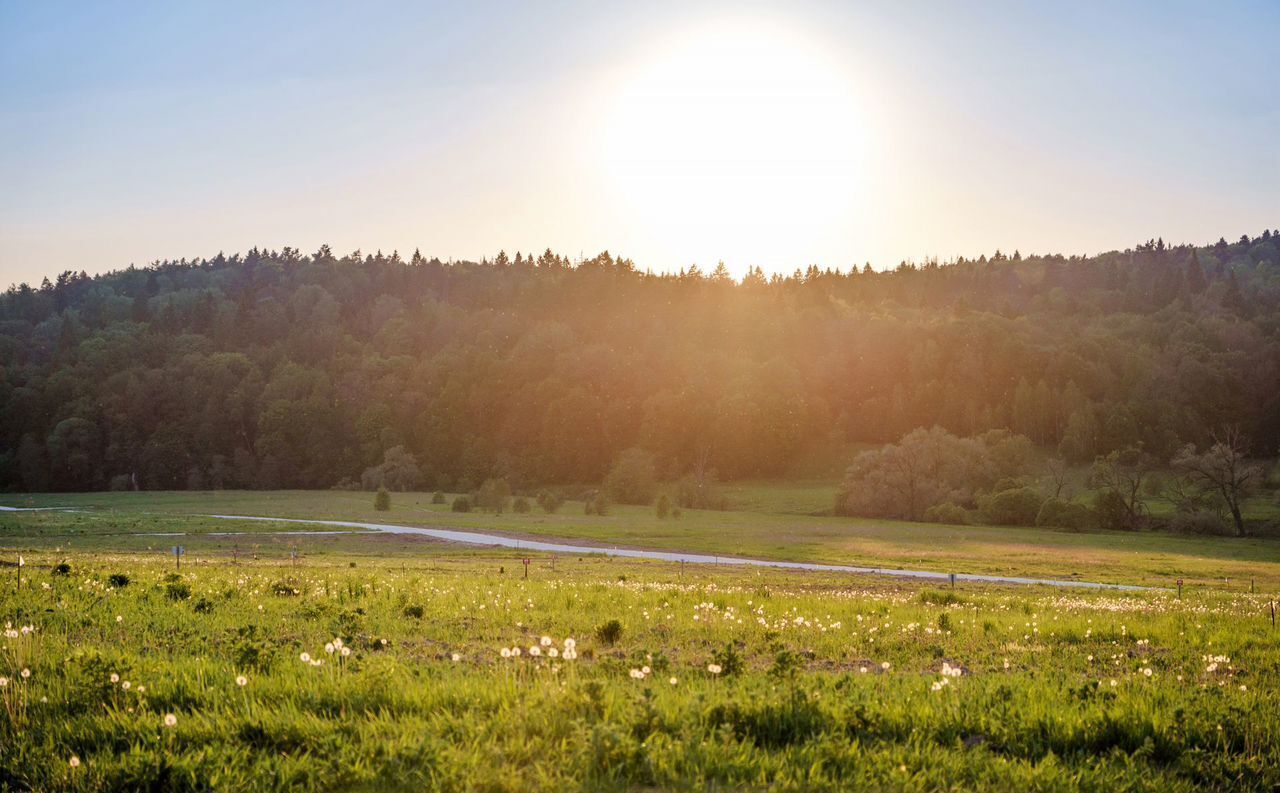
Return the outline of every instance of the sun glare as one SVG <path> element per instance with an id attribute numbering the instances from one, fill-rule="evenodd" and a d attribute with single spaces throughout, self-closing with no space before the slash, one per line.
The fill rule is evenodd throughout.
<path id="1" fill-rule="evenodd" d="M 805 264 L 796 257 L 811 256 L 837 242 L 865 192 L 862 182 L 866 152 L 866 126 L 853 85 L 846 77 L 847 67 L 826 56 L 813 42 L 795 34 L 753 24 L 709 29 L 665 43 L 614 83 L 597 144 L 610 185 L 647 236 L 660 239 L 672 253 L 706 268 L 723 258 L 738 275 L 751 263 L 777 267 Z"/>

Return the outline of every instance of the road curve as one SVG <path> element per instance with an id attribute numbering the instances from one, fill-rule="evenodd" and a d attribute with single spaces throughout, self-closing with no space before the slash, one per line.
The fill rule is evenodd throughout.
<path id="1" fill-rule="evenodd" d="M 943 572 L 798 562 L 626 548 L 614 548 L 580 545 L 562 542 L 519 539 L 498 534 L 450 529 L 435 529 L 365 522 L 234 515 L 208 515 L 215 519 L 281 522 L 333 526 L 397 534 L 421 535 L 450 542 L 484 546 L 495 546 L 564 554 L 600 554 L 608 556 L 703 564 L 727 565 L 882 575 L 926 580 L 949 581 L 951 574 Z M 1081 581 L 955 573 L 955 581 L 962 582 L 1037 585 L 1105 590 L 1141 591 L 1149 587 Z"/>

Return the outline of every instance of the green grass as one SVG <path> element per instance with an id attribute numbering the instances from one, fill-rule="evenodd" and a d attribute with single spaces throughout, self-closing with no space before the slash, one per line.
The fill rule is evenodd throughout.
<path id="1" fill-rule="evenodd" d="M 0 660 L 0 790 L 848 790 L 852 789 L 1269 790 L 1280 784 L 1280 636 L 1264 617 L 1265 598 L 1213 592 L 1116 594 L 991 587 L 936 590 L 867 578 L 715 568 L 693 570 L 634 560 L 538 557 L 525 581 L 510 555 L 436 547 L 431 556 L 351 556 L 335 546 L 293 565 L 213 556 L 188 563 L 180 576 L 155 555 L 78 549 L 29 553 L 20 590 L 13 567 L 0 572 L 0 620 L 12 623 Z M 622 628 L 615 643 L 598 638 L 598 627 L 616 619 Z M 575 638 L 578 659 L 550 658 Z M 324 651 L 339 638 L 351 655 Z M 502 658 L 503 648 L 521 647 L 520 658 Z M 1210 672 L 1208 655 L 1230 656 Z M 112 574 L 129 575 L 127 586 L 111 583 Z M 963 670 L 944 678 L 943 663 Z"/>
<path id="2" fill-rule="evenodd" d="M 430 494 L 396 493 L 391 512 L 374 511 L 371 494 L 330 491 L 48 494 L 20 500 L 39 505 L 77 506 L 91 510 L 83 513 L 0 513 L 0 547 L 162 550 L 176 543 L 170 538 L 140 539 L 126 534 L 181 531 L 296 531 L 307 528 L 296 524 L 230 523 L 191 516 L 214 513 L 346 520 L 501 531 L 516 536 L 559 538 L 599 544 L 781 559 L 972 573 L 1057 578 L 1163 586 L 1182 578 L 1191 586 L 1247 591 L 1251 580 L 1260 591 L 1280 591 L 1280 540 L 1269 538 L 1244 539 L 1119 532 L 1079 533 L 1046 529 L 978 526 L 951 526 L 798 514 L 822 487 L 815 485 L 744 487 L 767 512 L 689 510 L 679 519 L 659 521 L 648 508 L 615 507 L 609 516 L 585 516 L 580 502 L 567 502 L 558 514 L 456 514 L 430 502 Z M 285 538 L 264 536 L 259 544 L 359 549 L 361 543 L 380 554 L 402 549 L 410 553 L 431 553 L 436 544 L 402 539 Z M 209 537 L 206 546 L 226 550 L 247 540 Z"/>

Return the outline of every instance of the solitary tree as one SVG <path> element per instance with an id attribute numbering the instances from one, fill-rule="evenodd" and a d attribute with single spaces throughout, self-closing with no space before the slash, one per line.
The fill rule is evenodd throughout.
<path id="1" fill-rule="evenodd" d="M 484 481 L 476 495 L 476 503 L 480 508 L 500 514 L 505 511 L 511 500 L 511 487 L 505 478 L 492 478 Z"/>
<path id="2" fill-rule="evenodd" d="M 390 492 L 384 487 L 379 487 L 375 495 L 374 504 L 375 510 L 380 511 L 389 511 L 391 505 Z"/>
<path id="3" fill-rule="evenodd" d="M 1123 528 L 1132 530 L 1137 528 L 1147 508 L 1142 497 L 1143 484 L 1152 471 L 1151 459 L 1138 447 L 1128 447 L 1097 458 L 1094 463 L 1089 478 L 1089 485 L 1100 490 L 1098 497 L 1099 505 L 1116 504 L 1122 515 Z"/>
<path id="4" fill-rule="evenodd" d="M 1256 488 L 1263 478 L 1263 468 L 1247 461 L 1245 455 L 1246 443 L 1238 429 L 1233 428 L 1214 436 L 1214 444 L 1204 452 L 1197 452 L 1196 447 L 1190 444 L 1182 448 L 1173 459 L 1173 465 L 1191 486 L 1207 495 L 1211 494 L 1231 514 L 1237 535 L 1242 537 L 1247 534 L 1242 515 L 1241 504 Z"/>

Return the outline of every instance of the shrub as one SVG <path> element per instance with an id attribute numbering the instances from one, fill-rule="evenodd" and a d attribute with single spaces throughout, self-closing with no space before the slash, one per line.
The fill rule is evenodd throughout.
<path id="1" fill-rule="evenodd" d="M 531 511 L 531 507 L 527 498 L 523 497 L 518 497 L 513 501 L 512 508 L 513 512 L 521 514 L 526 514 Z"/>
<path id="2" fill-rule="evenodd" d="M 60 562 L 52 567 L 51 574 L 55 576 L 69 576 L 71 573 L 71 566 L 65 562 Z"/>
<path id="3" fill-rule="evenodd" d="M 652 454 L 642 449 L 633 448 L 620 453 L 604 481 L 604 489 L 615 502 L 627 504 L 651 504 L 656 494 L 656 465 Z"/>
<path id="4" fill-rule="evenodd" d="M 700 478 L 692 473 L 681 478 L 676 485 L 676 501 L 679 506 L 690 509 L 709 509 L 724 510 L 728 508 L 728 499 L 719 491 L 717 478 L 715 472 L 708 472 Z"/>
<path id="5" fill-rule="evenodd" d="M 292 581 L 276 581 L 271 586 L 271 591 L 276 595 L 282 597 L 291 597 L 301 594 Z"/>
<path id="6" fill-rule="evenodd" d="M 414 489 L 422 476 L 414 455 L 402 446 L 395 446 L 385 451 L 383 461 L 380 465 L 368 468 L 362 474 L 362 484 L 365 489 L 372 490 L 378 487 L 385 487 L 402 492 Z"/>
<path id="7" fill-rule="evenodd" d="M 131 579 L 127 574 L 119 573 L 113 573 L 108 578 L 108 582 L 112 587 L 121 588 L 128 586 Z"/>
<path id="8" fill-rule="evenodd" d="M 1170 528 L 1181 533 L 1222 536 L 1231 535 L 1233 531 L 1219 514 L 1206 510 L 1198 510 L 1177 513 L 1169 521 Z"/>
<path id="9" fill-rule="evenodd" d="M 375 511 L 389 511 L 391 506 L 390 492 L 384 487 L 379 487 L 375 495 L 374 504 Z"/>
<path id="10" fill-rule="evenodd" d="M 1124 499 L 1120 494 L 1112 490 L 1105 490 L 1097 493 L 1094 499 L 1094 512 L 1098 525 L 1102 528 L 1112 530 L 1128 530 L 1134 528 L 1131 524 L 1128 508 Z"/>
<path id="11" fill-rule="evenodd" d="M 743 658 L 731 641 L 720 650 L 713 653 L 713 661 L 721 667 L 719 675 L 726 677 L 735 675 L 741 672 L 744 667 Z"/>
<path id="12" fill-rule="evenodd" d="M 614 645 L 620 638 L 623 631 L 623 627 L 619 620 L 613 619 L 598 626 L 595 630 L 594 634 L 597 640 L 606 645 Z"/>
<path id="13" fill-rule="evenodd" d="M 536 500 L 539 506 L 548 514 L 554 514 L 563 505 L 563 498 L 557 493 L 546 490 L 541 490 L 537 495 Z"/>
<path id="14" fill-rule="evenodd" d="M 989 494 L 979 499 L 979 506 L 985 520 L 993 525 L 1012 525 L 1027 526 L 1034 525 L 1043 501 L 1042 496 L 1034 489 L 1027 487 L 1019 487 Z"/>
<path id="15" fill-rule="evenodd" d="M 484 481 L 475 496 L 475 506 L 499 514 L 505 511 L 511 500 L 511 487 L 505 478 L 491 478 Z"/>
<path id="16" fill-rule="evenodd" d="M 926 508 L 923 516 L 925 521 L 933 523 L 965 525 L 969 522 L 968 510 L 950 502 L 946 502 Z"/>
<path id="17" fill-rule="evenodd" d="M 441 491 L 435 491 L 432 496 L 431 503 L 434 505 L 441 505 L 445 503 L 446 499 L 445 494 Z"/>
<path id="18" fill-rule="evenodd" d="M 165 588 L 165 592 L 166 596 L 169 600 L 176 601 L 189 599 L 191 595 L 190 587 L 186 584 L 181 582 L 169 582 Z"/>
<path id="19" fill-rule="evenodd" d="M 611 505 L 607 497 L 604 492 L 597 492 L 590 503 L 590 509 L 586 514 L 593 514 L 601 516 L 606 516 L 609 514 Z"/>
<path id="20" fill-rule="evenodd" d="M 655 504 L 655 514 L 660 519 L 665 519 L 670 516 L 671 508 L 671 502 L 669 496 L 664 493 L 659 495 Z"/>
<path id="21" fill-rule="evenodd" d="M 421 619 L 424 614 L 424 608 L 419 605 L 408 605 L 403 610 L 403 615 L 406 617 L 416 619 Z"/>
<path id="22" fill-rule="evenodd" d="M 471 511 L 471 504 L 470 499 L 466 496 L 456 496 L 451 505 L 451 511 L 457 513 L 467 513 Z"/>
<path id="23" fill-rule="evenodd" d="M 1035 526 L 1084 530 L 1095 526 L 1095 517 L 1093 511 L 1085 505 L 1061 500 L 1056 498 L 1049 498 L 1042 505 L 1036 517 Z"/>

